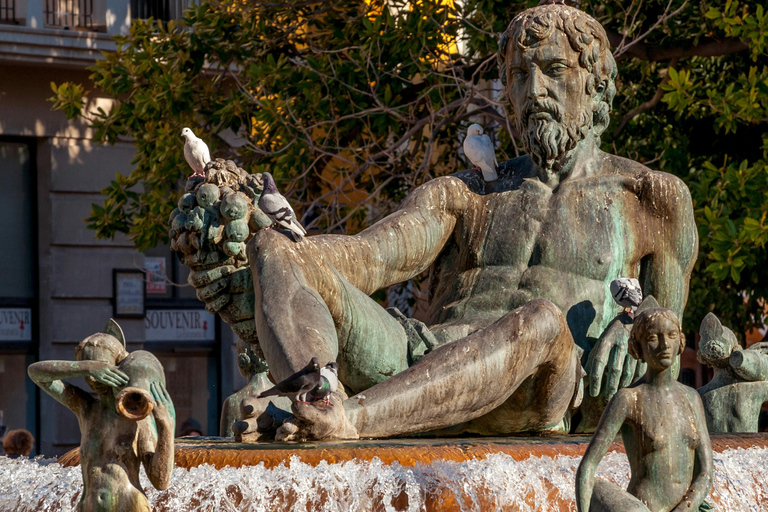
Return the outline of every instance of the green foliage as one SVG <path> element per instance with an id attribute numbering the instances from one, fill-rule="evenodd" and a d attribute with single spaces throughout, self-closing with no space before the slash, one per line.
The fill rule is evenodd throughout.
<path id="1" fill-rule="evenodd" d="M 322 231 L 357 230 L 393 210 L 408 190 L 430 178 L 466 167 L 457 154 L 460 130 L 478 115 L 485 126 L 498 123 L 499 160 L 515 155 L 519 145 L 504 112 L 478 94 L 497 73 L 494 60 L 498 37 L 515 14 L 539 1 L 468 0 L 460 5 L 434 0 L 415 2 L 360 2 L 277 3 L 228 1 L 203 3 L 188 10 L 183 20 L 162 25 L 151 20 L 134 22 L 129 35 L 117 38 L 118 49 L 92 68 L 93 85 L 116 102 L 109 112 L 91 108 L 80 85 L 54 85 L 54 107 L 71 117 L 84 116 L 90 120 L 98 143 L 130 138 L 138 149 L 133 173 L 117 177 L 107 189 L 104 205 L 94 205 L 89 224 L 101 238 L 127 231 L 138 248 L 146 249 L 166 239 L 168 216 L 179 196 L 179 184 L 190 172 L 182 156 L 181 128 L 188 126 L 207 141 L 214 157 L 233 158 L 249 172 L 271 171 L 305 220 Z M 731 0 L 650 0 L 630 3 L 581 0 L 580 7 L 603 22 L 616 49 L 619 75 L 611 125 L 603 137 L 604 149 L 680 176 L 691 187 L 700 237 L 700 249 L 686 315 L 686 330 L 693 331 L 706 312 L 714 310 L 726 324 L 738 330 L 762 324 L 768 287 L 767 265 L 768 216 L 768 71 L 766 55 L 768 15 L 762 5 Z M 218 134 L 230 132 L 241 134 L 248 143 L 231 147 Z"/>

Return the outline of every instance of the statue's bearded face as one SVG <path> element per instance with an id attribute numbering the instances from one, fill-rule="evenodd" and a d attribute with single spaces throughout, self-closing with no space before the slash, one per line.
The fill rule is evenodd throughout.
<path id="1" fill-rule="evenodd" d="M 579 54 L 572 49 L 565 34 L 556 29 L 550 36 L 523 49 L 516 48 L 507 55 L 507 92 L 515 113 L 515 124 L 521 135 L 527 152 L 537 165 L 547 170 L 556 170 L 563 157 L 583 139 L 592 127 L 593 116 L 590 97 L 587 93 L 586 82 L 589 72 L 579 65 Z"/>

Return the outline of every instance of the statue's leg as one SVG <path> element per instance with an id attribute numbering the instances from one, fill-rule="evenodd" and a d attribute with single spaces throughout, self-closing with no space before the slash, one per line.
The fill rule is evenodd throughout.
<path id="1" fill-rule="evenodd" d="M 637 498 L 615 484 L 596 477 L 592 498 L 590 504 L 590 512 L 650 512 L 648 508 Z"/>
<path id="2" fill-rule="evenodd" d="M 260 230 L 249 244 L 249 258 L 254 278 L 256 325 L 259 341 L 274 378 L 279 380 L 304 367 L 314 355 L 322 361 L 337 361 L 339 365 L 339 379 L 354 392 L 361 391 L 383 381 L 407 368 L 407 341 L 405 332 L 400 323 L 375 301 L 352 285 L 331 265 L 325 261 L 313 243 L 297 244 L 281 233 L 271 230 Z"/>
<path id="3" fill-rule="evenodd" d="M 514 393 L 525 382 L 527 390 L 538 396 L 529 400 L 530 409 L 521 411 L 529 415 L 523 430 L 544 429 L 561 420 L 568 408 L 581 375 L 571 335 L 562 312 L 548 300 L 536 299 L 509 313 L 490 326 L 467 337 L 440 347 L 429 353 L 407 370 L 345 401 L 344 406 L 347 416 L 362 437 L 383 437 L 413 433 L 459 425 L 488 414 L 497 409 L 504 411 L 511 399 L 518 406 Z M 485 421 L 495 430 L 516 431 L 498 425 L 492 418 Z"/>

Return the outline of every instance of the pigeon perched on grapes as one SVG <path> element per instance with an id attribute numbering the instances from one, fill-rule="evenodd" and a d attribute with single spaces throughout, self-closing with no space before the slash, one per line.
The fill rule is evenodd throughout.
<path id="1" fill-rule="evenodd" d="M 488 135 L 483 134 L 483 128 L 478 124 L 473 124 L 468 127 L 466 139 L 465 137 L 463 144 L 463 149 L 466 156 L 475 167 L 476 169 L 481 171 L 484 179 L 487 183 L 499 179 L 496 171 L 498 164 L 495 155 L 495 148 Z"/>
<path id="2" fill-rule="evenodd" d="M 643 293 L 639 281 L 634 278 L 621 277 L 615 280 L 610 283 L 610 289 L 613 299 L 628 312 L 634 311 L 643 301 Z"/>
<path id="3" fill-rule="evenodd" d="M 293 401 L 304 402 L 308 402 L 307 398 L 314 389 L 320 387 L 323 381 L 323 378 L 317 357 L 313 357 L 306 367 L 290 376 L 269 389 L 261 393 L 257 398 L 263 398 L 271 396 L 287 396 Z"/>
<path id="4" fill-rule="evenodd" d="M 305 230 L 298 221 L 292 208 L 285 197 L 280 194 L 276 187 L 273 179 L 270 173 L 266 172 L 262 174 L 263 180 L 263 190 L 258 202 L 258 206 L 270 220 L 294 234 L 299 242 L 306 233 Z"/>
<path id="5" fill-rule="evenodd" d="M 180 135 L 185 138 L 184 149 L 184 155 L 187 162 L 194 171 L 192 176 L 205 176 L 204 171 L 206 164 L 211 161 L 209 149 L 205 142 L 196 136 L 190 128 L 184 127 Z"/>

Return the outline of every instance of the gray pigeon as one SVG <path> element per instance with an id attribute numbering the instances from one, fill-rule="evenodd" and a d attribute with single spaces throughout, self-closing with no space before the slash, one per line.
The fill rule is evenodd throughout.
<path id="1" fill-rule="evenodd" d="M 288 396 L 292 401 L 307 402 L 307 398 L 310 393 L 317 388 L 322 386 L 323 378 L 317 357 L 313 357 L 306 367 L 290 376 L 269 389 L 261 393 L 257 398 L 263 398 L 271 396 Z"/>
<path id="2" fill-rule="evenodd" d="M 211 159 L 209 149 L 204 141 L 195 136 L 190 128 L 184 127 L 180 135 L 185 138 L 184 151 L 184 155 L 187 162 L 194 171 L 192 176 L 205 176 L 204 172 L 205 166 Z"/>
<path id="3" fill-rule="evenodd" d="M 290 231 L 300 240 L 307 233 L 298 221 L 292 208 L 285 197 L 280 194 L 276 187 L 273 179 L 270 173 L 266 172 L 262 174 L 263 180 L 263 190 L 258 202 L 259 207 L 273 222 Z"/>
<path id="4" fill-rule="evenodd" d="M 558 4 L 565 5 L 565 0 L 540 0 L 539 4 L 537 5 L 554 4 Z"/>
<path id="5" fill-rule="evenodd" d="M 338 362 L 329 362 L 326 366 L 320 369 L 320 373 L 322 380 L 320 384 L 309 393 L 314 400 L 322 400 L 326 403 L 331 404 L 329 396 L 338 389 L 338 379 L 337 375 L 338 371 Z"/>
<path id="6" fill-rule="evenodd" d="M 610 283 L 610 290 L 613 298 L 616 302 L 627 310 L 633 311 L 642 303 L 643 299 L 642 289 L 638 280 L 634 278 L 621 277 L 615 280 Z"/>
<path id="7" fill-rule="evenodd" d="M 478 124 L 473 124 L 468 127 L 466 139 L 465 137 L 463 144 L 463 149 L 466 156 L 477 169 L 481 171 L 485 181 L 490 182 L 499 179 L 496 170 L 498 164 L 495 155 L 495 148 L 488 135 L 483 134 L 483 128 Z"/>

